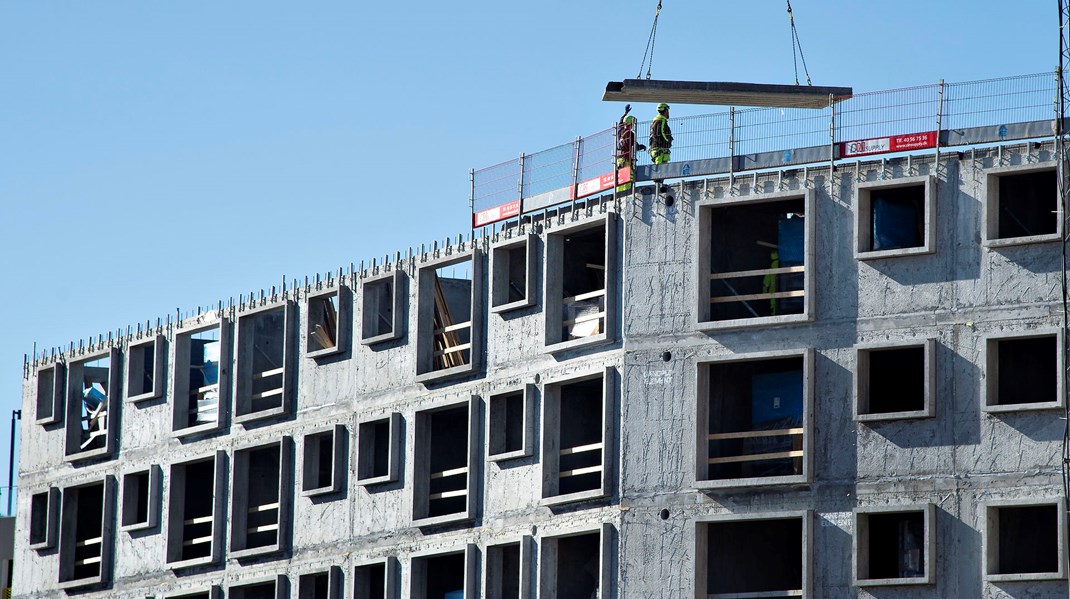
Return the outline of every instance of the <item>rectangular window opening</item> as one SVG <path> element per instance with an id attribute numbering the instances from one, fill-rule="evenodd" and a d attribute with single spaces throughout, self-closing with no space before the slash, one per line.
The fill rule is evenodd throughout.
<path id="1" fill-rule="evenodd" d="M 919 412 L 927 409 L 926 350 L 923 346 L 860 350 L 858 368 L 860 378 L 865 376 L 864 386 L 860 388 L 859 407 L 859 414 L 887 414 L 905 412 Z"/>
<path id="2" fill-rule="evenodd" d="M 487 599 L 521 599 L 521 547 L 520 543 L 492 546 L 487 548 Z"/>
<path id="3" fill-rule="evenodd" d="M 61 406 L 62 406 L 65 368 L 62 364 L 57 363 L 49 367 L 37 370 L 37 381 L 35 403 L 36 410 L 35 414 L 36 422 L 44 425 L 56 423 L 62 419 Z"/>
<path id="4" fill-rule="evenodd" d="M 67 455 L 76 455 L 81 453 L 102 451 L 108 448 L 110 398 L 113 360 L 118 354 L 112 351 L 104 355 L 78 362 L 71 363 L 69 367 Z"/>
<path id="5" fill-rule="evenodd" d="M 86 580 L 101 580 L 103 571 L 105 532 L 104 526 L 106 499 L 105 482 L 65 489 L 63 496 L 64 508 L 63 541 L 60 548 L 60 575 L 59 579 L 61 583 Z"/>
<path id="6" fill-rule="evenodd" d="M 165 341 L 163 336 L 155 336 L 149 340 L 129 345 L 126 358 L 127 366 L 126 390 L 127 398 L 133 401 L 141 401 L 158 397 L 163 394 Z"/>
<path id="7" fill-rule="evenodd" d="M 167 563 L 188 562 L 195 560 L 207 562 L 215 558 L 215 546 L 216 522 L 218 518 L 217 497 L 219 479 L 217 470 L 219 458 L 215 457 L 171 466 L 168 515 Z"/>
<path id="8" fill-rule="evenodd" d="M 434 292 L 433 316 L 432 371 L 444 370 L 472 364 L 472 350 L 473 260 L 469 258 L 464 260 L 434 269 L 430 274 L 433 278 Z M 422 281 L 427 277 L 422 275 Z"/>
<path id="9" fill-rule="evenodd" d="M 283 412 L 287 406 L 289 325 L 292 312 L 290 304 L 263 310 L 240 316 L 238 320 L 237 385 L 236 414 L 239 419 L 256 414 L 267 416 Z"/>
<path id="10" fill-rule="evenodd" d="M 465 597 L 466 577 L 466 561 L 464 552 L 420 558 L 413 559 L 414 574 L 412 599 L 461 599 Z"/>
<path id="11" fill-rule="evenodd" d="M 998 175 L 998 189 L 995 207 L 989 206 L 996 212 L 988 217 L 996 221 L 989 223 L 990 233 L 994 227 L 995 235 L 989 238 L 1006 239 L 1058 234 L 1058 205 L 1057 174 L 1055 169 L 1017 174 L 1008 174 Z"/>
<path id="12" fill-rule="evenodd" d="M 302 490 L 306 496 L 316 494 L 334 492 L 340 489 L 341 485 L 342 465 L 340 461 L 344 458 L 342 443 L 345 433 L 345 425 L 337 425 L 330 430 L 307 435 L 304 437 Z"/>
<path id="13" fill-rule="evenodd" d="M 421 488 L 428 491 L 416 493 L 415 519 L 432 518 L 456 514 L 468 514 L 468 486 L 470 479 L 469 448 L 469 405 L 443 409 L 418 414 L 418 460 L 427 463 L 426 467 L 417 466 L 423 477 Z M 426 436 L 420 433 L 426 429 Z"/>
<path id="14" fill-rule="evenodd" d="M 220 416 L 220 403 L 221 387 L 222 325 L 209 329 L 178 335 L 176 339 L 174 430 L 178 432 L 185 429 L 209 425 L 218 425 Z"/>
<path id="15" fill-rule="evenodd" d="M 864 579 L 898 579 L 921 578 L 926 576 L 925 512 L 915 511 L 913 512 L 879 513 L 864 514 L 860 520 L 860 527 L 868 538 L 866 563 L 868 574 L 863 567 Z"/>
<path id="16" fill-rule="evenodd" d="M 601 538 L 599 532 L 577 535 L 556 539 L 556 596 L 561 598 L 572 597 L 581 598 L 598 597 L 600 590 L 600 576 Z"/>
<path id="17" fill-rule="evenodd" d="M 514 241 L 492 248 L 491 253 L 492 272 L 491 281 L 491 289 L 492 311 L 504 311 L 534 305 L 535 281 L 535 259 L 534 246 L 537 238 L 529 233 L 519 241 Z"/>
<path id="18" fill-rule="evenodd" d="M 301 575 L 298 579 L 298 599 L 342 599 L 341 570 L 338 566 L 333 566 L 330 570 Z"/>
<path id="19" fill-rule="evenodd" d="M 278 599 L 279 592 L 279 583 L 275 581 L 264 582 L 230 587 L 228 593 L 229 599 Z"/>
<path id="20" fill-rule="evenodd" d="M 1021 506 L 989 508 L 995 511 L 995 518 L 989 520 L 989 539 L 996 539 L 996 561 L 989 574 L 1036 574 L 1060 572 L 1059 558 L 1060 554 L 1058 505 Z M 996 528 L 991 530 L 994 523 Z"/>
<path id="21" fill-rule="evenodd" d="M 797 476 L 804 474 L 805 403 L 806 399 L 803 356 L 736 362 L 708 364 L 708 417 L 706 442 L 707 466 L 705 480 L 723 480 Z"/>
<path id="22" fill-rule="evenodd" d="M 361 423 L 358 426 L 358 456 L 357 473 L 358 483 L 365 485 L 393 482 L 398 480 L 400 431 L 400 414 L 394 413 L 390 417 Z"/>
<path id="23" fill-rule="evenodd" d="M 380 563 L 357 566 L 354 571 L 354 599 L 392 599 L 392 595 L 388 593 L 388 579 L 390 570 L 387 563 Z"/>
<path id="24" fill-rule="evenodd" d="M 604 444 L 603 439 L 603 380 L 599 378 L 560 385 L 559 429 L 558 484 L 557 494 L 565 495 L 577 492 L 600 489 L 602 485 Z"/>
<path id="25" fill-rule="evenodd" d="M 29 537 L 30 549 L 49 549 L 54 547 L 58 530 L 59 502 L 60 496 L 58 488 L 52 487 L 43 492 L 35 493 L 31 496 Z"/>
<path id="26" fill-rule="evenodd" d="M 519 454 L 530 455 L 530 450 L 525 446 L 530 434 L 527 430 L 531 425 L 528 413 L 524 390 L 507 393 L 491 396 L 489 403 L 489 422 L 488 433 L 489 455 L 492 457 L 506 454 L 513 455 Z"/>
<path id="27" fill-rule="evenodd" d="M 698 571 L 706 573 L 706 587 L 709 597 L 778 596 L 801 595 L 803 591 L 804 554 L 803 549 L 803 522 L 801 518 L 713 522 L 699 525 L 706 527 L 706 548 L 707 560 Z"/>
<path id="28" fill-rule="evenodd" d="M 122 498 L 121 529 L 128 531 L 152 528 L 156 526 L 159 494 L 160 474 L 157 465 L 147 470 L 125 474 L 122 479 Z"/>
<path id="29" fill-rule="evenodd" d="M 233 498 L 231 552 L 238 552 L 258 550 L 270 552 L 282 548 L 282 528 L 285 524 L 283 516 L 288 503 L 286 494 L 282 492 L 285 483 L 283 479 L 285 455 L 283 442 L 264 446 L 236 451 L 234 461 L 234 494 Z"/>
<path id="30" fill-rule="evenodd" d="M 338 344 L 340 323 L 339 318 L 339 295 L 337 291 L 331 293 L 310 298 L 308 304 L 308 328 L 307 347 L 309 353 L 320 352 L 337 348 Z"/>
<path id="31" fill-rule="evenodd" d="M 562 315 L 561 340 L 566 341 L 599 335 L 606 332 L 606 227 L 596 227 L 565 234 L 563 240 L 562 269 Z"/>
<path id="32" fill-rule="evenodd" d="M 401 290 L 399 289 L 401 281 L 401 271 L 396 271 L 392 274 L 375 279 L 363 281 L 362 316 L 362 340 L 367 344 L 399 338 L 402 334 L 399 317 Z"/>
<path id="33" fill-rule="evenodd" d="M 805 199 L 797 198 L 788 200 L 727 204 L 703 208 L 704 219 L 709 223 L 709 265 L 708 305 L 708 322 L 804 314 L 806 286 L 806 242 Z"/>
<path id="34" fill-rule="evenodd" d="M 1059 366 L 1060 345 L 1058 335 L 1050 335 L 1042 337 L 1001 339 L 990 339 L 988 343 L 989 366 L 987 406 L 1019 406 L 1024 404 L 1049 403 L 1054 406 L 1060 402 L 1058 390 L 1061 374 Z"/>
<path id="35" fill-rule="evenodd" d="M 918 184 L 898 187 L 859 189 L 859 208 L 866 224 L 866 230 L 858 232 L 860 236 L 859 251 L 864 252 L 873 252 L 924 247 L 926 243 L 926 184 Z"/>

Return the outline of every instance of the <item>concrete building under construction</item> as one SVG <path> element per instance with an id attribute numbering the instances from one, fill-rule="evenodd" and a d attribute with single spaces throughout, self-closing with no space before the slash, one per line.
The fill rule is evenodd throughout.
<path id="1" fill-rule="evenodd" d="M 865 112 L 884 103 L 860 96 L 824 110 L 788 114 L 837 120 L 833 140 L 778 133 L 765 148 L 744 144 L 748 124 L 776 121 L 772 113 L 728 112 L 730 141 L 692 151 L 681 133 L 670 166 L 635 165 L 634 174 L 591 170 L 576 147 L 564 197 L 525 180 L 539 163 L 531 159 L 495 198 L 515 194 L 517 205 L 473 206 L 480 235 L 394 258 L 35 356 L 25 366 L 14 584 L 15 597 L 310 599 L 502 599 L 846 597 L 1061 597 L 1067 594 L 1065 499 L 1062 474 L 1065 415 L 1065 229 L 1049 75 L 1033 78 L 1048 96 L 1041 115 L 956 123 L 975 114 L 941 82 L 939 113 L 880 121 L 891 130 L 845 133 L 853 101 Z M 475 174 L 473 199 L 489 178 Z M 644 183 L 669 178 L 667 192 Z"/>

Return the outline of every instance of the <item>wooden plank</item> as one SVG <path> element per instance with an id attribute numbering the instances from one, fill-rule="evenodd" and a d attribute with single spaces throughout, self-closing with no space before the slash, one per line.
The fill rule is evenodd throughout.
<path id="1" fill-rule="evenodd" d="M 466 488 L 461 490 L 441 492 L 442 493 L 429 494 L 429 500 L 445 499 L 465 496 L 467 492 Z"/>
<path id="2" fill-rule="evenodd" d="M 284 367 L 274 369 L 270 370 L 259 373 L 254 373 L 252 377 L 253 380 L 259 380 L 270 377 L 283 374 L 284 372 Z"/>
<path id="3" fill-rule="evenodd" d="M 253 506 L 248 509 L 248 513 L 253 514 L 251 513 L 265 512 L 279 509 L 280 504 L 276 502 L 277 503 L 265 504 L 257 506 Z"/>
<path id="4" fill-rule="evenodd" d="M 251 395 L 251 399 L 260 399 L 277 395 L 281 395 L 283 392 L 283 387 L 273 389 Z"/>
<path id="5" fill-rule="evenodd" d="M 710 298 L 710 303 L 725 303 L 767 299 L 777 299 L 795 297 L 803 297 L 806 291 L 800 290 L 798 291 L 793 291 L 766 293 L 739 295 L 735 296 L 713 297 Z"/>
<path id="6" fill-rule="evenodd" d="M 466 322 L 459 323 L 446 327 L 434 330 L 434 335 L 441 335 L 445 333 L 453 332 L 465 329 L 470 328 L 471 324 L 471 321 L 464 321 Z"/>
<path id="7" fill-rule="evenodd" d="M 279 525 L 276 523 L 270 524 L 252 527 L 247 528 L 247 534 L 253 534 L 263 532 L 277 531 L 279 529 Z"/>
<path id="8" fill-rule="evenodd" d="M 739 432 L 719 433 L 712 433 L 707 436 L 708 440 L 717 440 L 738 439 L 762 437 L 787 436 L 801 435 L 805 433 L 803 428 L 791 428 L 787 429 L 765 430 Z"/>
<path id="9" fill-rule="evenodd" d="M 198 517 L 186 520 L 184 520 L 183 525 L 195 525 L 209 523 L 213 522 L 213 516 L 205 516 L 201 517 Z"/>
<path id="10" fill-rule="evenodd" d="M 433 352 L 434 357 L 438 357 L 443 356 L 449 354 L 453 354 L 462 352 L 462 351 L 470 349 L 472 343 L 468 343 L 464 344 L 452 346 L 445 349 L 438 351 Z M 459 363 L 453 365 L 461 365 Z"/>
<path id="11" fill-rule="evenodd" d="M 604 318 L 606 314 L 603 310 L 600 312 L 596 313 L 579 317 L 575 319 L 563 321 L 562 325 L 564 327 L 568 327 L 579 323 L 597 320 Z"/>
<path id="12" fill-rule="evenodd" d="M 98 545 L 102 543 L 102 537 L 98 537 L 96 538 L 92 538 L 81 541 L 76 542 L 75 547 L 85 547 L 93 545 Z"/>
<path id="13" fill-rule="evenodd" d="M 790 458 L 801 458 L 805 453 L 801 450 L 790 451 L 760 454 L 753 454 L 737 456 L 710 458 L 708 464 L 720 464 L 761 461 Z"/>
<path id="14" fill-rule="evenodd" d="M 600 472 L 602 471 L 602 465 L 574 469 L 560 472 L 559 478 L 564 478 L 581 475 Z"/>
<path id="15" fill-rule="evenodd" d="M 605 295 L 606 291 L 605 288 L 573 296 L 563 298 L 562 303 L 567 304 L 603 296 Z"/>
<path id="16" fill-rule="evenodd" d="M 467 474 L 469 468 L 465 467 L 461 467 L 431 474 L 430 479 L 434 480 L 456 476 L 460 475 Z"/>
<path id="17" fill-rule="evenodd" d="M 601 450 L 603 446 L 601 442 L 592 444 L 563 449 L 560 451 L 560 455 L 564 456 L 590 452 L 593 451 Z"/>
<path id="18" fill-rule="evenodd" d="M 80 560 L 75 560 L 75 565 L 79 566 L 84 565 L 88 565 L 97 563 L 101 562 L 101 556 L 97 556 L 91 557 Z"/>
<path id="19" fill-rule="evenodd" d="M 805 272 L 805 266 L 793 266 L 789 267 L 772 268 L 720 273 L 712 273 L 708 276 L 712 280 L 740 278 L 763 275 L 775 275 Z"/>
<path id="20" fill-rule="evenodd" d="M 183 546 L 188 546 L 204 544 L 209 544 L 213 541 L 211 535 L 206 537 L 202 537 L 196 538 L 189 540 L 183 542 Z"/>

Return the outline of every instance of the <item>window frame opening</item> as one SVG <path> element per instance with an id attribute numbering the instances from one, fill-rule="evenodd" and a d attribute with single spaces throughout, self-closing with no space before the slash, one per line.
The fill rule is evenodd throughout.
<path id="1" fill-rule="evenodd" d="M 982 245 L 989 248 L 1059 241 L 1062 237 L 1064 228 L 1060 212 L 1057 188 L 1057 175 L 1055 163 L 1038 165 L 1020 165 L 987 169 L 985 176 L 985 199 L 983 206 Z M 1050 209 L 1055 226 L 1054 232 L 1038 232 L 1031 234 L 1027 231 L 1023 235 L 1009 236 L 1003 229 L 1003 213 L 1008 211 L 1004 206 L 1003 195 L 1009 193 L 1007 181 L 1020 177 L 1034 178 L 1044 173 L 1051 173 L 1053 180 L 1051 191 Z M 1010 214 L 1012 222 L 1024 229 L 1028 228 L 1019 219 Z M 1035 203 L 1039 202 L 1041 196 L 1037 193 L 1037 197 L 1028 200 Z M 1034 210 L 1043 208 L 1038 204 Z"/>
<path id="2" fill-rule="evenodd" d="M 500 392 L 490 395 L 487 400 L 487 461 L 497 462 L 533 456 L 534 451 L 535 423 L 535 405 L 536 385 L 527 383 L 523 388 Z"/>
<path id="3" fill-rule="evenodd" d="M 696 596 L 717 599 L 736 597 L 760 597 L 811 596 L 812 548 L 812 515 L 809 510 L 777 513 L 758 513 L 741 516 L 721 516 L 699 520 L 696 525 Z M 797 542 L 798 573 L 788 564 L 795 560 L 774 559 L 774 547 L 786 547 L 792 542 Z M 756 535 L 756 528 L 764 524 L 771 528 L 763 531 L 764 541 Z M 797 538 L 793 523 L 799 527 Z M 776 586 L 789 586 L 792 588 L 771 588 Z M 728 581 L 728 572 L 734 578 Z"/>
<path id="4" fill-rule="evenodd" d="M 476 371 L 482 362 L 482 327 L 485 316 L 483 303 L 485 294 L 483 269 L 484 257 L 481 250 L 473 249 L 420 265 L 417 271 L 418 298 L 416 378 L 417 382 L 436 381 L 469 374 Z M 458 267 L 463 268 L 467 262 L 469 278 L 445 275 L 455 275 Z M 464 280 L 468 285 L 468 293 L 463 293 Z"/>
<path id="5" fill-rule="evenodd" d="M 705 489 L 806 484 L 810 481 L 813 458 L 812 442 L 813 433 L 812 408 L 814 400 L 813 381 L 813 349 L 800 351 L 768 352 L 735 355 L 698 363 L 696 435 L 696 488 Z M 718 392 L 728 394 L 734 389 L 750 393 L 746 400 L 723 396 L 721 414 L 728 414 L 724 422 L 717 420 L 713 404 Z M 711 473 L 711 466 L 717 466 L 722 475 Z M 801 388 L 796 389 L 796 377 Z M 713 450 L 714 443 L 721 449 Z M 770 474 L 760 474 L 763 469 Z"/>
<path id="6" fill-rule="evenodd" d="M 116 447 L 115 437 L 118 431 L 118 396 L 121 391 L 121 371 L 120 352 L 116 347 L 100 352 L 87 355 L 69 363 L 67 367 L 66 446 L 66 457 L 69 462 L 113 455 Z M 105 360 L 108 365 L 100 366 Z"/>
<path id="7" fill-rule="evenodd" d="M 936 177 L 927 175 L 918 177 L 909 177 L 857 183 L 856 201 L 855 256 L 857 260 L 866 260 L 899 257 L 934 253 L 936 236 Z M 916 195 L 919 190 L 919 197 L 909 197 Z"/>
<path id="8" fill-rule="evenodd" d="M 342 569 L 338 566 L 332 566 L 325 570 L 305 573 L 298 576 L 298 588 L 297 599 L 343 599 L 344 590 Z"/>
<path id="9" fill-rule="evenodd" d="M 61 522 L 59 534 L 59 588 L 71 589 L 107 584 L 111 575 L 111 562 L 113 550 L 114 478 L 107 475 L 104 479 L 64 488 L 62 492 Z"/>
<path id="10" fill-rule="evenodd" d="M 859 586 L 882 586 L 931 584 L 935 582 L 936 563 L 935 504 L 921 504 L 914 505 L 870 506 L 854 509 L 854 585 Z"/>
<path id="11" fill-rule="evenodd" d="M 1066 511 L 1064 498 L 1029 498 L 1018 500 L 1004 500 L 992 501 L 985 504 L 985 528 L 982 554 L 985 560 L 985 581 L 1000 582 L 1034 580 L 1061 580 L 1066 578 Z M 1038 571 L 1032 570 L 1022 563 L 1021 550 L 1027 548 L 1031 551 L 1040 551 L 1042 545 L 1053 554 L 1044 559 L 1051 562 Z M 1041 521 L 1027 524 L 1019 520 L 1028 516 L 1041 517 Z M 1012 557 L 1015 563 L 1006 564 Z M 1048 528 L 1047 533 L 1042 529 L 1046 524 Z M 1054 513 L 1042 514 L 1049 510 Z"/>
<path id="12" fill-rule="evenodd" d="M 306 434 L 303 438 L 302 480 L 301 495 L 307 498 L 341 492 L 347 463 L 346 441 L 349 436 L 345 424 L 336 424 L 330 428 Z"/>
<path id="13" fill-rule="evenodd" d="M 535 305 L 536 301 L 538 243 L 539 237 L 531 232 L 510 239 L 492 246 L 490 253 L 491 287 L 491 313 L 503 313 L 529 307 Z"/>
<path id="14" fill-rule="evenodd" d="M 162 486 L 162 469 L 157 465 L 151 465 L 149 468 L 124 474 L 122 478 L 122 503 L 120 521 L 120 530 L 129 533 L 145 530 L 151 530 L 156 528 L 159 522 L 160 502 Z"/>
<path id="15" fill-rule="evenodd" d="M 569 599 L 594 596 L 601 597 L 613 597 L 613 584 L 616 578 L 615 563 L 616 531 L 612 524 L 604 523 L 599 528 L 562 532 L 543 537 L 540 543 L 539 572 L 539 599 Z M 584 556 L 587 560 L 581 564 L 579 556 Z M 564 589 L 560 588 L 563 584 L 568 586 Z"/>
<path id="16" fill-rule="evenodd" d="M 350 334 L 352 326 L 352 293 L 347 285 L 339 285 L 309 295 L 305 303 L 306 313 L 304 333 L 305 341 L 305 357 L 312 358 L 330 356 L 348 351 Z"/>
<path id="17" fill-rule="evenodd" d="M 473 544 L 468 544 L 461 550 L 415 555 L 411 560 L 410 599 L 460 599 L 464 597 L 477 597 L 479 592 L 477 577 L 477 547 Z M 459 567 L 459 573 L 449 574 L 451 578 L 447 581 L 440 570 Z M 441 589 L 443 585 L 450 590 Z M 459 584 L 461 588 L 454 588 Z"/>
<path id="18" fill-rule="evenodd" d="M 815 190 L 805 190 L 700 201 L 697 206 L 696 280 L 710 283 L 698 285 L 696 330 L 720 330 L 808 322 L 813 319 L 816 263 L 814 248 L 816 225 L 816 209 Z M 723 246 L 729 246 L 726 229 L 755 237 L 764 229 L 770 237 L 775 234 L 775 243 L 767 239 L 742 240 L 736 251 L 726 251 Z M 737 223 L 730 219 L 714 220 L 715 215 L 729 213 L 738 220 L 761 220 L 765 226 L 752 222 Z M 740 307 L 738 313 L 728 313 L 728 307 Z M 724 264 L 714 264 L 714 254 Z M 717 315 L 725 305 L 723 317 Z"/>
<path id="19" fill-rule="evenodd" d="M 556 505 L 605 497 L 612 493 L 616 462 L 615 408 L 616 402 L 616 370 L 611 366 L 601 371 L 583 376 L 548 382 L 544 385 L 542 397 L 543 408 L 542 423 L 542 505 Z M 600 411 L 596 418 L 585 417 L 579 402 L 585 402 L 587 410 L 596 405 Z M 583 392 L 601 392 L 593 397 L 583 396 Z M 601 435 L 601 441 L 594 441 L 595 430 Z"/>
<path id="20" fill-rule="evenodd" d="M 399 566 L 397 558 L 389 557 L 381 561 L 356 565 L 353 572 L 353 599 L 393 599 L 397 597 L 398 587 L 398 576 Z"/>
<path id="21" fill-rule="evenodd" d="M 414 480 L 412 485 L 413 511 L 413 523 L 420 527 L 469 520 L 475 517 L 475 509 L 478 492 L 476 488 L 477 474 L 481 468 L 480 456 L 481 452 L 477 442 L 479 429 L 479 404 L 477 396 L 472 396 L 468 401 L 449 403 L 415 413 Z M 463 424 L 466 428 L 461 436 L 455 428 Z M 461 458 L 467 462 L 460 466 Z"/>
<path id="22" fill-rule="evenodd" d="M 576 348 L 610 342 L 616 339 L 618 290 L 617 219 L 613 213 L 550 230 L 545 235 L 544 284 L 545 350 L 551 354 Z M 601 253 L 587 247 L 599 229 L 602 242 Z"/>
<path id="23" fill-rule="evenodd" d="M 395 270 L 366 278 L 361 281 L 361 341 L 363 345 L 370 346 L 403 338 L 405 334 L 406 317 L 404 310 L 408 296 L 407 281 L 404 270 Z M 387 292 L 381 291 L 385 287 Z"/>
<path id="24" fill-rule="evenodd" d="M 292 530 L 291 510 L 293 483 L 292 442 L 289 437 L 283 437 L 280 441 L 235 449 L 232 470 L 231 509 L 229 524 L 231 533 L 229 549 L 229 557 L 238 558 L 268 555 L 283 551 L 289 547 Z"/>
<path id="25" fill-rule="evenodd" d="M 296 313 L 296 307 L 292 301 L 286 301 L 246 311 L 238 315 L 236 322 L 236 338 L 234 422 L 244 424 L 289 414 L 291 410 L 294 369 L 293 349 L 294 345 L 293 333 Z M 272 330 L 264 331 L 261 327 L 271 326 Z"/>
<path id="26" fill-rule="evenodd" d="M 156 334 L 128 344 L 126 352 L 126 375 L 124 389 L 127 401 L 136 404 L 164 397 L 166 392 L 167 374 L 167 341 L 164 335 Z"/>
<path id="27" fill-rule="evenodd" d="M 402 436 L 401 430 L 402 418 L 400 413 L 394 412 L 385 417 L 358 422 L 356 472 L 357 484 L 365 487 L 396 482 L 400 479 Z"/>
<path id="28" fill-rule="evenodd" d="M 1064 382 L 1065 363 L 1063 350 L 1064 333 L 1061 329 L 1053 327 L 1041 327 L 1033 330 L 1013 333 L 1002 332 L 985 336 L 985 370 L 981 404 L 983 412 L 1004 413 L 1054 409 L 1063 409 L 1065 405 Z M 1008 401 L 1006 395 L 1012 392 L 1020 393 L 1031 387 L 1041 393 L 1037 397 L 1047 394 L 1050 399 L 1043 401 Z M 1031 352 L 1041 352 L 1042 340 L 1051 339 L 1051 353 L 1040 357 Z M 1014 345 L 1014 352 L 1000 350 L 1003 345 Z M 1009 375 L 1003 371 L 1011 368 L 1020 369 Z M 1047 377 L 1047 383 L 1041 383 Z"/>
<path id="29" fill-rule="evenodd" d="M 44 426 L 58 425 L 64 421 L 64 409 L 66 394 L 66 365 L 60 361 L 37 369 L 37 380 L 35 386 L 35 423 Z"/>
<path id="30" fill-rule="evenodd" d="M 485 579 L 485 599 L 526 599 L 532 596 L 532 579 L 531 574 L 534 563 L 534 543 L 531 536 L 525 535 L 513 543 L 500 543 L 487 546 L 484 553 L 485 559 L 484 575 Z"/>
<path id="31" fill-rule="evenodd" d="M 178 331 L 174 337 L 172 357 L 172 379 L 174 383 L 172 414 L 172 436 L 182 438 L 220 430 L 225 420 L 230 388 L 230 351 L 231 323 L 224 317 L 209 324 Z M 216 357 L 216 362 L 212 362 L 211 357 Z"/>
<path id="32" fill-rule="evenodd" d="M 168 495 L 166 553 L 165 558 L 168 567 L 174 570 L 216 563 L 221 558 L 224 526 L 224 502 L 226 494 L 226 453 L 220 450 L 210 455 L 170 465 Z M 196 546 L 207 551 L 193 551 L 186 548 Z M 204 482 L 210 483 L 208 494 L 203 487 Z M 195 470 L 190 476 L 190 468 Z M 191 481 L 200 484 L 190 485 Z"/>
<path id="33" fill-rule="evenodd" d="M 935 338 L 915 341 L 898 342 L 891 344 L 867 344 L 856 347 L 855 390 L 854 402 L 855 420 L 862 422 L 935 417 L 936 363 L 935 359 L 936 343 Z M 896 405 L 894 395 L 901 392 L 908 387 L 910 397 L 908 405 Z"/>
<path id="34" fill-rule="evenodd" d="M 233 584 L 228 587 L 226 595 L 228 599 L 289 599 L 289 578 L 284 574 L 278 574 L 274 578 L 243 581 L 239 584 Z"/>
<path id="35" fill-rule="evenodd" d="M 31 500 L 28 530 L 28 545 L 31 550 L 40 551 L 48 550 L 55 547 L 58 539 L 60 520 L 61 497 L 59 487 L 49 487 L 43 491 L 31 494 Z"/>

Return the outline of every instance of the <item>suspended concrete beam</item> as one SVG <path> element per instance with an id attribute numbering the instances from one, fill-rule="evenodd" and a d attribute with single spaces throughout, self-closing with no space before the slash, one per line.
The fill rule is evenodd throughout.
<path id="1" fill-rule="evenodd" d="M 724 105 L 729 106 L 823 108 L 828 107 L 830 94 L 835 102 L 849 98 L 853 92 L 853 88 L 724 82 L 703 82 L 627 79 L 622 82 L 609 82 L 603 96 L 603 101 L 642 102 L 680 104 Z"/>

